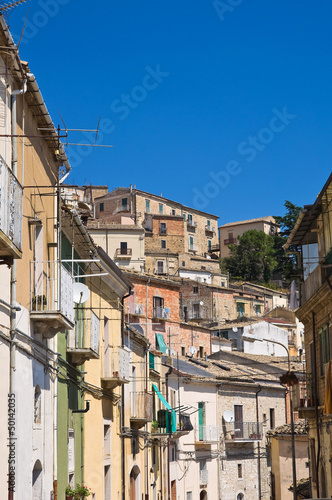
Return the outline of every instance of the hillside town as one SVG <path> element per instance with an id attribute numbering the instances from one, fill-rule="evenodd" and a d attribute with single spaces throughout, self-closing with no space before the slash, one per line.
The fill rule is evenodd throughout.
<path id="1" fill-rule="evenodd" d="M 69 184 L 68 177 L 71 167 L 64 144 L 50 115 L 32 68 L 22 60 L 5 20 L 0 15 L 0 133 L 8 140 L 0 142 L 0 372 L 1 376 L 0 491 L 9 500 L 278 500 L 331 497 L 332 341 L 330 337 L 332 245 L 331 228 L 332 173 L 316 199 L 306 201 L 282 249 L 301 272 L 289 282 L 278 272 L 267 281 L 236 278 L 223 265 L 250 231 L 275 238 L 283 231 L 275 216 L 263 214 L 260 218 L 237 220 L 221 224 L 218 216 L 144 190 L 144 178 L 138 188 L 124 175 L 124 187 Z"/>

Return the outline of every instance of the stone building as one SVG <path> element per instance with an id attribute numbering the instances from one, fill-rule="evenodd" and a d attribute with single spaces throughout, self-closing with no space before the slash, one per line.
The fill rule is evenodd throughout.
<path id="1" fill-rule="evenodd" d="M 331 399 L 331 371 L 330 367 L 332 343 L 331 334 L 331 317 L 332 311 L 331 290 L 332 220 L 331 214 L 332 200 L 332 174 L 330 176 L 312 205 L 305 205 L 286 244 L 286 250 L 294 251 L 298 259 L 298 266 L 302 268 L 302 281 L 300 287 L 300 306 L 295 312 L 300 321 L 304 324 L 305 334 L 307 389 L 305 393 L 299 395 L 299 415 L 308 419 L 309 429 L 310 475 L 312 479 L 312 496 L 325 498 L 332 496 L 332 481 L 331 466 L 332 446 L 330 432 L 332 408 L 330 403 Z"/>

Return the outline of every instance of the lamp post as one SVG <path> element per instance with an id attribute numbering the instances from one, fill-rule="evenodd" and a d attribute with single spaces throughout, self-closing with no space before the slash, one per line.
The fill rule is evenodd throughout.
<path id="1" fill-rule="evenodd" d="M 295 437 L 294 428 L 293 409 L 292 398 L 289 390 L 290 397 L 289 400 L 290 406 L 291 428 L 291 433 L 292 455 L 292 462 L 293 484 L 293 500 L 297 500 L 297 495 L 296 472 L 295 449 Z M 242 335 L 242 340 L 252 342 L 259 341 L 263 342 L 264 341 L 269 342 L 280 345 L 282 347 L 287 351 L 288 365 L 288 370 L 290 373 L 290 357 L 288 348 L 282 343 L 278 341 L 273 340 L 264 338 L 260 338 Z"/>

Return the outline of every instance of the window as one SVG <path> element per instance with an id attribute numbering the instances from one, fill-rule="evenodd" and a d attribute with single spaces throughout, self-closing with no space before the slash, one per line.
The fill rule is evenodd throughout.
<path id="1" fill-rule="evenodd" d="M 171 462 L 175 462 L 176 460 L 176 451 L 175 446 L 171 446 L 170 460 Z"/>
<path id="2" fill-rule="evenodd" d="M 157 274 L 164 274 L 164 262 L 158 260 L 157 263 Z"/>
<path id="3" fill-rule="evenodd" d="M 181 355 L 184 356 L 185 356 L 186 352 L 185 351 L 185 347 L 182 346 L 181 349 Z"/>
<path id="4" fill-rule="evenodd" d="M 188 310 L 187 306 L 185 306 L 183 307 L 184 317 L 184 321 L 187 322 L 188 320 Z"/>
<path id="5" fill-rule="evenodd" d="M 154 317 L 161 317 L 163 306 L 164 308 L 164 299 L 160 297 L 153 297 L 153 301 Z"/>
<path id="6" fill-rule="evenodd" d="M 211 228 L 211 221 L 209 220 L 207 220 L 207 229 L 210 230 Z"/>
<path id="7" fill-rule="evenodd" d="M 193 292 L 194 294 L 198 294 L 198 286 L 193 286 Z"/>
<path id="8" fill-rule="evenodd" d="M 242 464 L 238 464 L 237 468 L 238 470 L 238 479 L 242 479 L 243 478 L 242 471 Z"/>
<path id="9" fill-rule="evenodd" d="M 237 305 L 237 309 L 238 317 L 243 317 L 245 312 L 245 304 L 241 302 L 239 302 L 235 305 Z"/>
<path id="10" fill-rule="evenodd" d="M 194 238 L 195 237 L 191 236 L 189 238 L 189 248 L 190 250 L 194 250 Z"/>
<path id="11" fill-rule="evenodd" d="M 202 441 L 204 440 L 205 432 L 206 419 L 205 402 L 199 402 L 198 405 L 198 409 L 199 429 L 199 440 Z"/>
<path id="12" fill-rule="evenodd" d="M 206 266 L 201 266 L 201 270 L 206 270 Z"/>
<path id="13" fill-rule="evenodd" d="M 154 445 L 152 447 L 152 466 L 155 466 L 157 463 L 157 447 L 158 446 Z"/>
<path id="14" fill-rule="evenodd" d="M 202 359 L 204 356 L 204 348 L 203 346 L 199 346 L 199 355 Z"/>
<path id="15" fill-rule="evenodd" d="M 121 255 L 127 255 L 128 251 L 127 246 L 127 242 L 120 242 L 120 251 Z"/>
<path id="16" fill-rule="evenodd" d="M 330 351 L 328 325 L 326 324 L 318 330 L 319 341 L 320 355 L 320 363 L 321 375 L 325 375 L 325 367 L 326 363 L 328 363 L 330 359 Z"/>
<path id="17" fill-rule="evenodd" d="M 274 408 L 270 408 L 270 429 L 274 429 L 275 427 L 275 410 Z"/>
<path id="18" fill-rule="evenodd" d="M 186 500 L 192 500 L 192 491 L 187 491 L 186 496 Z"/>
<path id="19" fill-rule="evenodd" d="M 104 203 L 100 203 L 99 206 L 99 211 L 102 212 L 104 211 Z"/>
<path id="20" fill-rule="evenodd" d="M 159 214 L 163 214 L 163 204 L 160 203 L 159 206 Z"/>
<path id="21" fill-rule="evenodd" d="M 41 390 L 39 385 L 38 384 L 35 388 L 34 399 L 34 423 L 36 423 L 40 424 L 41 422 Z"/>
<path id="22" fill-rule="evenodd" d="M 258 317 L 259 316 L 261 315 L 261 307 L 263 306 L 259 305 L 255 305 L 254 307 L 255 313 Z"/>
<path id="23" fill-rule="evenodd" d="M 171 211 L 171 215 L 174 216 L 176 215 L 176 213 L 175 209 L 172 209 Z"/>
<path id="24" fill-rule="evenodd" d="M 212 240 L 209 239 L 208 242 L 208 250 L 210 251 L 212 248 Z"/>
<path id="25" fill-rule="evenodd" d="M 193 318 L 195 319 L 200 318 L 200 304 L 196 304 L 198 303 L 194 304 L 193 304 L 192 308 L 193 312 Z"/>
<path id="26" fill-rule="evenodd" d="M 188 214 L 187 220 L 189 224 L 190 223 L 191 225 L 192 221 L 192 214 Z"/>
<path id="27" fill-rule="evenodd" d="M 243 406 L 241 405 L 234 405 L 234 420 L 235 438 L 243 438 Z"/>
<path id="28" fill-rule="evenodd" d="M 166 249 L 166 240 L 161 240 L 161 249 Z"/>
<path id="29" fill-rule="evenodd" d="M 182 261 L 182 267 L 185 267 L 185 261 Z"/>
<path id="30" fill-rule="evenodd" d="M 104 424 L 104 458 L 109 458 L 111 455 L 111 429 L 110 425 L 106 424 Z"/>
<path id="31" fill-rule="evenodd" d="M 146 213 L 150 213 L 150 200 L 146 199 L 145 202 L 145 209 Z"/>
<path id="32" fill-rule="evenodd" d="M 127 198 L 123 198 L 122 201 L 122 208 L 125 210 L 127 210 Z"/>
<path id="33" fill-rule="evenodd" d="M 162 222 L 160 224 L 160 234 L 165 234 L 166 236 L 167 232 L 167 228 L 166 223 Z"/>
<path id="34" fill-rule="evenodd" d="M 263 425 L 266 425 L 267 418 L 265 413 L 263 413 Z"/>
<path id="35" fill-rule="evenodd" d="M 185 222 L 186 220 L 186 213 L 183 213 L 183 218 Z"/>

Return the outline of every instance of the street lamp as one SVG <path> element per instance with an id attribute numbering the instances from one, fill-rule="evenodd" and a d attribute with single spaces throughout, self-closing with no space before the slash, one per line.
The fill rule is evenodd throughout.
<path id="1" fill-rule="evenodd" d="M 295 449 L 295 436 L 294 429 L 293 410 L 292 397 L 289 391 L 290 397 L 289 399 L 290 403 L 291 431 L 292 455 L 292 461 L 293 483 L 293 500 L 297 500 L 297 495 L 296 472 Z M 282 343 L 278 341 L 273 340 L 264 338 L 259 338 L 250 336 L 242 335 L 242 340 L 252 342 L 259 341 L 263 342 L 264 341 L 269 342 L 280 345 L 287 351 L 288 365 L 288 370 L 290 373 L 290 357 L 288 348 Z"/>

